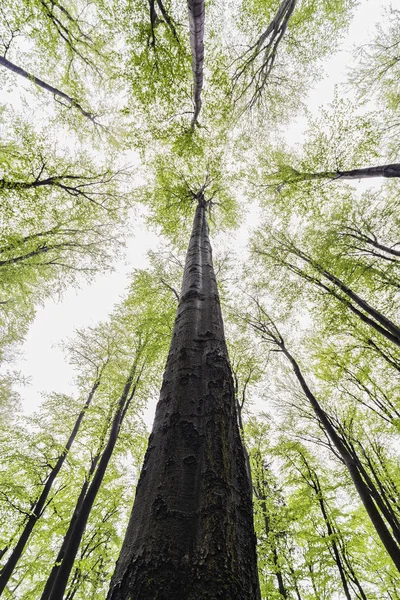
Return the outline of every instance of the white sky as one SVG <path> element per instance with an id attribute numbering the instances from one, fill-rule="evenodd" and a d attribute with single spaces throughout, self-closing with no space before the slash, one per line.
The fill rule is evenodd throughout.
<path id="1" fill-rule="evenodd" d="M 59 345 L 64 339 L 73 336 L 75 328 L 93 325 L 106 317 L 124 293 L 128 283 L 128 274 L 135 268 L 146 267 L 146 251 L 156 248 L 157 238 L 143 229 L 138 223 L 134 234 L 128 243 L 126 260 L 116 264 L 115 272 L 105 276 L 98 276 L 92 284 L 83 285 L 80 290 L 70 289 L 64 294 L 62 301 L 48 300 L 43 307 L 38 308 L 35 320 L 31 327 L 21 351 L 21 358 L 14 366 L 30 379 L 29 385 L 20 389 L 24 410 L 31 413 L 41 402 L 41 393 L 53 391 L 68 393 L 73 393 L 73 371 L 65 361 Z M 326 77 L 309 93 L 308 108 L 316 115 L 320 106 L 333 100 L 334 85 L 345 82 L 346 70 L 353 60 L 351 53 L 352 48 L 370 41 L 374 35 L 375 24 L 381 20 L 383 15 L 383 8 L 390 5 L 389 0 L 362 0 L 356 10 L 355 15 L 341 50 L 333 55 L 325 64 Z M 300 142 L 306 123 L 305 119 L 300 118 L 289 125 L 287 132 L 288 141 L 292 144 Z M 145 414 L 146 424 L 151 427 L 153 417 L 154 401 Z M 237 235 L 240 246 L 247 240 L 247 231 L 244 227 Z M 371 182 L 363 182 L 357 184 L 360 190 L 371 186 Z M 250 216 L 248 225 L 256 220 Z"/>

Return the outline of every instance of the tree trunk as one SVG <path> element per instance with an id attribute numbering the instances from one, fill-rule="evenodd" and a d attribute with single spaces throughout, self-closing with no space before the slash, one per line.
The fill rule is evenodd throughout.
<path id="1" fill-rule="evenodd" d="M 41 600 L 61 600 L 63 597 L 86 526 L 92 508 L 114 449 L 122 422 L 136 389 L 138 378 L 134 380 L 137 367 L 135 359 L 121 395 L 112 423 L 108 440 L 97 466 L 92 480 L 83 499 L 81 494 L 78 500 L 77 509 L 74 515 L 75 519 L 71 521 L 70 527 L 66 535 L 67 542 L 61 546 L 64 550 L 61 564 L 54 567 L 56 574 L 52 571 L 50 577 L 53 582 L 50 592 L 46 584 Z"/>
<path id="2" fill-rule="evenodd" d="M 192 68 L 194 84 L 193 85 L 193 94 L 194 112 L 191 125 L 193 129 L 197 121 L 201 108 L 201 95 L 203 84 L 204 42 L 203 44 L 204 32 L 205 10 L 205 5 L 204 0 L 188 0 L 190 35 L 190 42 L 192 54 Z"/>
<path id="3" fill-rule="evenodd" d="M 84 109 L 77 100 L 71 97 L 67 94 L 56 88 L 48 84 L 44 81 L 11 62 L 3 56 L 0 56 L 0 65 L 1 65 L 15 73 L 34 83 L 41 88 L 52 93 L 55 97 L 59 97 L 66 101 L 71 106 L 75 108 L 81 112 L 81 114 L 90 120 L 95 124 L 95 119 L 94 115 Z"/>
<path id="4" fill-rule="evenodd" d="M 400 328 L 380 312 L 374 308 L 366 301 L 362 298 L 337 277 L 313 260 L 303 252 L 297 248 L 291 247 L 290 251 L 301 258 L 315 269 L 324 277 L 333 284 L 343 293 L 347 296 L 382 326 L 397 339 L 398 346 L 400 344 Z"/>
<path id="5" fill-rule="evenodd" d="M 247 476 L 243 448 L 238 428 L 232 375 L 226 345 L 206 219 L 206 204 L 202 193 L 197 193 L 198 204 L 186 261 L 180 300 L 154 424 L 137 489 L 135 501 L 127 531 L 108 595 L 108 600 L 197 600 L 201 599 L 260 600 L 257 570 L 251 494 Z"/>
<path id="6" fill-rule="evenodd" d="M 305 181 L 329 179 L 333 181 L 342 180 L 357 180 L 362 179 L 383 177 L 388 178 L 396 178 L 400 177 L 400 163 L 393 163 L 395 164 L 390 164 L 344 171 L 325 171 L 313 173 L 298 171 L 288 166 L 286 167 L 290 173 L 287 179 L 282 181 L 281 185 L 287 184 L 298 183 Z"/>
<path id="7" fill-rule="evenodd" d="M 274 566 L 274 572 L 276 576 L 277 580 L 279 593 L 281 594 L 282 598 L 287 599 L 288 597 L 286 589 L 284 584 L 282 572 L 279 563 L 277 548 L 274 540 L 271 541 L 272 551 L 272 558 Z M 263 514 L 264 520 L 264 528 L 267 538 L 269 537 L 271 532 L 270 528 L 269 519 L 266 503 L 266 498 L 263 492 L 260 495 L 261 506 Z"/>
<path id="8" fill-rule="evenodd" d="M 391 534 L 377 507 L 369 489 L 360 472 L 358 462 L 349 452 L 333 426 L 327 415 L 320 405 L 308 386 L 301 372 L 299 365 L 283 345 L 282 350 L 292 365 L 295 374 L 318 419 L 325 430 L 328 436 L 340 455 L 349 472 L 360 498 L 368 514 L 375 529 L 388 553 L 399 571 L 400 573 L 400 548 Z"/>
<path id="9" fill-rule="evenodd" d="M 308 483 L 315 493 L 327 531 L 332 549 L 334 559 L 338 569 L 343 589 L 347 600 L 352 600 L 348 583 L 340 550 L 336 541 L 337 532 L 329 516 L 319 479 L 317 474 L 310 466 L 305 456 L 301 453 L 301 457 L 307 469 L 310 480 Z"/>
<path id="10" fill-rule="evenodd" d="M 48 578 L 41 596 L 41 600 L 44 600 L 48 598 L 53 586 L 67 549 L 73 530 L 84 500 L 92 477 L 94 473 L 100 457 L 98 453 L 92 460 L 90 468 L 86 478 L 83 484 L 67 531 L 64 537 L 63 541 L 56 558 L 54 565 Z"/>
<path id="11" fill-rule="evenodd" d="M 359 318 L 382 335 L 391 342 L 400 347 L 400 337 L 399 333 L 395 334 L 391 331 L 369 316 L 365 314 L 358 308 L 352 304 L 348 298 L 344 297 L 337 291 L 324 283 L 316 277 L 308 275 L 305 271 L 289 262 L 281 260 L 281 264 L 286 267 L 294 273 L 327 292 L 345 306 Z M 364 304 L 363 308 L 367 313 L 367 308 L 374 312 L 389 323 L 400 332 L 400 330 L 380 313 L 371 307 L 357 295 L 352 292 L 353 295 Z M 314 267 L 323 275 L 312 261 L 302 253 L 297 254 L 298 250 L 292 248 L 293 253 L 300 257 Z M 340 290 L 346 293 L 342 288 L 338 286 Z M 346 289 L 352 291 L 348 288 Z"/>
<path id="12" fill-rule="evenodd" d="M 50 492 L 54 481 L 61 468 L 74 441 L 78 432 L 83 418 L 92 401 L 94 395 L 100 383 L 100 377 L 98 377 L 93 385 L 86 401 L 76 420 L 75 424 L 63 451 L 59 456 L 53 468 L 47 478 L 46 482 L 42 491 L 32 510 L 19 539 L 14 549 L 7 562 L 2 569 L 0 575 L 0 595 L 4 590 L 12 574 L 14 569 L 22 554 L 25 546 L 36 523 L 43 513 Z"/>

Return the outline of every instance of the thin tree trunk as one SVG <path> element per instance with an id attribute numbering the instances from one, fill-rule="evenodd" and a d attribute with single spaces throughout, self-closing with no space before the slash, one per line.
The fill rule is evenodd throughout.
<path id="1" fill-rule="evenodd" d="M 21 557 L 26 544 L 37 521 L 41 517 L 46 506 L 46 503 L 54 481 L 61 468 L 74 441 L 79 430 L 82 421 L 90 405 L 94 395 L 100 384 L 101 374 L 96 380 L 81 411 L 78 416 L 65 447 L 59 456 L 53 468 L 47 477 L 46 482 L 42 491 L 32 510 L 19 539 L 8 560 L 2 569 L 0 575 L 0 595 L 4 590 L 10 578 L 17 563 Z"/>
<path id="2" fill-rule="evenodd" d="M 355 180 L 371 178 L 378 178 L 382 177 L 389 178 L 396 178 L 400 177 L 400 163 L 390 164 L 344 171 L 324 171 L 312 173 L 296 171 L 295 169 L 290 168 L 291 175 L 289 175 L 287 179 L 282 181 L 281 185 L 295 183 L 299 183 L 305 181 L 320 180 L 329 179 L 333 181 L 348 180 Z M 396 255 L 399 256 L 400 252 Z"/>
<path id="3" fill-rule="evenodd" d="M 279 565 L 279 562 L 277 550 L 275 542 L 273 540 L 272 547 L 272 556 L 274 567 L 274 572 L 276 576 L 278 584 L 278 588 L 279 592 L 284 599 L 288 598 L 287 592 L 284 583 L 281 569 Z M 261 506 L 263 514 L 264 520 L 264 529 L 267 536 L 268 537 L 270 533 L 270 528 L 268 512 L 267 511 L 265 494 L 261 492 L 260 496 Z"/>
<path id="4" fill-rule="evenodd" d="M 135 380 L 135 376 L 137 368 L 137 360 L 135 359 L 121 395 L 112 423 L 108 440 L 97 466 L 91 482 L 83 499 L 79 499 L 80 502 L 74 522 L 71 521 L 70 528 L 66 535 L 67 542 L 64 546 L 64 552 L 61 564 L 54 567 L 58 569 L 55 575 L 49 575 L 53 580 L 53 584 L 49 593 L 44 592 L 40 600 L 61 600 L 63 597 L 86 526 L 92 507 L 105 474 L 108 464 L 113 452 L 124 417 L 135 392 L 139 377 Z"/>
<path id="5" fill-rule="evenodd" d="M 256 472 L 258 476 L 253 485 L 254 495 L 260 502 L 264 523 L 264 531 L 270 543 L 272 552 L 272 559 L 274 566 L 274 572 L 277 578 L 279 592 L 285 600 L 288 596 L 287 591 L 284 584 L 281 567 L 280 569 L 277 547 L 274 537 L 270 538 L 271 529 L 270 526 L 270 516 L 267 509 L 267 499 L 265 489 L 268 485 L 266 470 L 263 463 L 261 454 L 259 450 L 258 450 L 252 454 L 258 466 Z M 259 474 L 261 471 L 261 478 Z"/>
<path id="6" fill-rule="evenodd" d="M 340 551 L 335 539 L 336 532 L 328 514 L 319 479 L 317 474 L 310 466 L 305 456 L 301 453 L 301 457 L 307 469 L 310 480 L 308 483 L 315 493 L 318 501 L 321 512 L 330 540 L 335 562 L 337 566 L 345 595 L 348 600 L 352 600 L 349 587 L 346 576 Z"/>
<path id="7" fill-rule="evenodd" d="M 378 322 L 363 313 L 360 309 L 355 306 L 346 298 L 342 296 L 335 289 L 330 287 L 315 277 L 309 275 L 299 268 L 291 263 L 282 260 L 281 264 L 286 267 L 294 273 L 327 292 L 345 306 L 366 324 L 367 324 L 400 348 L 400 335 L 396 335 L 384 327 Z M 400 331 L 393 323 L 392 325 L 399 331 Z M 311 264 L 315 267 L 314 263 L 309 263 Z M 386 319 L 382 314 L 381 316 Z M 299 254 L 299 256 L 304 257 Z"/>
<path id="8" fill-rule="evenodd" d="M 396 362 L 396 360 L 386 352 L 383 351 L 372 339 L 368 339 L 367 342 L 368 346 L 370 347 L 389 364 L 395 369 L 400 372 L 400 363 Z"/>
<path id="9" fill-rule="evenodd" d="M 346 295 L 364 311 L 390 332 L 390 333 L 398 339 L 400 345 L 400 328 L 395 325 L 394 323 L 373 307 L 356 293 L 337 277 L 320 265 L 314 261 L 301 251 L 295 248 L 294 253 L 314 268 L 329 281 L 335 285 L 338 289 Z"/>
<path id="10" fill-rule="evenodd" d="M 0 56 L 0 65 L 1 65 L 15 73 L 34 83 L 43 89 L 52 93 L 56 97 L 60 97 L 73 107 L 77 109 L 83 115 L 94 123 L 96 123 L 95 118 L 93 114 L 85 110 L 77 100 L 67 94 L 45 82 L 44 81 L 11 62 L 3 56 Z"/>
<path id="11" fill-rule="evenodd" d="M 88 474 L 82 486 L 81 491 L 77 500 L 73 514 L 67 531 L 65 535 L 61 546 L 56 558 L 55 563 L 47 580 L 44 589 L 42 593 L 41 600 L 44 600 L 48 598 L 53 586 L 66 552 L 76 522 L 88 489 L 92 477 L 96 469 L 100 455 L 98 453 L 92 460 Z"/>
<path id="12" fill-rule="evenodd" d="M 400 571 L 400 549 L 398 545 L 388 529 L 375 503 L 368 486 L 361 475 L 357 462 L 349 452 L 341 439 L 337 433 L 328 417 L 309 388 L 301 372 L 299 365 L 286 348 L 281 346 L 282 351 L 290 362 L 296 376 L 317 417 L 342 459 L 347 468 L 362 502 L 369 516 L 374 527 L 388 553 L 399 571 Z"/>
<path id="13" fill-rule="evenodd" d="M 194 113 L 191 124 L 192 128 L 196 125 L 201 108 L 201 95 L 203 84 L 204 43 L 205 4 L 204 0 L 188 0 L 189 21 L 190 31 L 190 42 L 192 54 L 193 90 Z"/>
<path id="14" fill-rule="evenodd" d="M 365 234 L 362 229 L 361 229 L 355 225 L 353 226 L 348 226 L 344 227 L 343 236 L 350 237 L 360 242 L 367 244 L 392 256 L 397 258 L 390 258 L 382 254 L 373 254 L 378 256 L 384 259 L 398 264 L 398 261 L 396 259 L 400 257 L 400 250 L 396 250 L 394 247 L 400 245 L 397 243 L 392 246 L 388 246 L 383 244 L 379 242 L 377 236 L 373 232 L 369 232 L 370 235 Z"/>
<path id="15" fill-rule="evenodd" d="M 286 32 L 289 21 L 295 9 L 297 0 L 282 0 L 274 17 L 266 29 L 257 40 L 240 58 L 240 62 L 233 76 L 233 87 L 238 86 L 242 76 L 249 72 L 250 78 L 249 83 L 244 83 L 238 95 L 238 100 L 248 91 L 253 87 L 255 88 L 250 100 L 247 104 L 246 108 L 252 108 L 261 97 L 263 91 L 268 84 L 277 57 L 279 46 Z"/>
<path id="16" fill-rule="evenodd" d="M 180 299 L 168 358 L 153 428 L 136 493 L 136 498 L 125 538 L 108 595 L 108 600 L 190 600 L 228 598 L 232 600 L 260 600 L 257 570 L 251 495 L 246 469 L 243 448 L 238 427 L 231 370 L 224 335 L 223 325 L 209 239 L 204 197 L 200 191 L 186 262 Z"/>

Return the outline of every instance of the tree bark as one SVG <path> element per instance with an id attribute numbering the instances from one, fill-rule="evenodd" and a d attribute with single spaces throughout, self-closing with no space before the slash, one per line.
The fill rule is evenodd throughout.
<path id="1" fill-rule="evenodd" d="M 43 513 L 49 495 L 54 481 L 61 468 L 74 441 L 78 432 L 84 416 L 90 405 L 94 395 L 100 383 L 100 377 L 98 377 L 94 383 L 83 407 L 77 418 L 72 431 L 64 448 L 48 476 L 43 489 L 31 512 L 18 541 L 8 560 L 2 569 L 0 575 L 0 595 L 4 590 L 10 578 L 17 563 L 21 557 L 25 546 L 36 523 Z"/>
<path id="2" fill-rule="evenodd" d="M 203 41 L 204 35 L 205 9 L 205 5 L 204 0 L 188 0 L 189 21 L 190 31 L 190 42 L 192 54 L 192 68 L 194 84 L 193 89 L 194 112 L 191 124 L 192 128 L 196 125 L 201 108 L 201 95 L 203 84 L 204 43 Z"/>
<path id="3" fill-rule="evenodd" d="M 243 448 L 237 422 L 233 381 L 224 335 L 223 325 L 208 233 L 205 201 L 202 193 L 197 193 L 198 203 L 186 261 L 181 293 L 171 344 L 153 428 L 145 458 L 127 531 L 108 595 L 108 600 L 196 600 L 203 599 L 260 600 L 256 558 L 251 493 L 247 476 Z"/>
<path id="4" fill-rule="evenodd" d="M 318 475 L 310 466 L 305 456 L 301 454 L 302 460 L 307 469 L 310 480 L 305 477 L 308 484 L 315 492 L 328 535 L 330 539 L 329 542 L 331 545 L 334 559 L 338 569 L 343 589 L 347 600 L 352 600 L 343 562 L 341 555 L 340 549 L 336 541 L 337 531 L 329 515 L 325 500 L 322 491 Z"/>
<path id="5" fill-rule="evenodd" d="M 392 560 L 400 573 L 400 548 L 391 534 L 377 507 L 369 489 L 360 472 L 358 462 L 349 452 L 345 445 L 336 431 L 327 415 L 320 405 L 308 386 L 301 372 L 299 365 L 293 357 L 284 346 L 281 346 L 282 351 L 290 362 L 294 372 L 299 382 L 317 417 L 342 459 L 349 472 L 360 498 L 368 514 L 375 529 Z"/>
<path id="6" fill-rule="evenodd" d="M 324 171 L 313 173 L 303 172 L 287 167 L 291 174 L 281 181 L 280 185 L 282 186 L 286 184 L 299 183 L 306 181 L 329 179 L 333 181 L 344 180 L 351 180 L 383 177 L 388 178 L 396 178 L 400 177 L 400 163 L 392 163 L 394 164 L 381 165 L 373 167 L 369 167 L 343 171 Z"/>
<path id="7" fill-rule="evenodd" d="M 63 99 L 71 106 L 79 111 L 84 116 L 94 123 L 96 123 L 94 115 L 84 109 L 78 101 L 64 92 L 54 87 L 20 67 L 16 65 L 3 56 L 0 56 L 0 65 L 1 65 L 15 73 L 34 83 L 41 88 L 52 93 L 53 95 Z"/>
<path id="8" fill-rule="evenodd" d="M 51 572 L 50 577 L 53 582 L 51 589 L 48 593 L 48 586 L 45 587 L 41 600 L 61 600 L 64 594 L 86 526 L 90 513 L 106 471 L 108 464 L 113 452 L 124 417 L 135 392 L 138 380 L 135 376 L 137 368 L 137 363 L 135 359 L 121 395 L 112 423 L 107 443 L 101 456 L 91 482 L 83 499 L 81 494 L 68 531 L 66 535 L 66 542 L 62 544 L 63 554 L 61 564 L 54 567 L 57 573 Z"/>

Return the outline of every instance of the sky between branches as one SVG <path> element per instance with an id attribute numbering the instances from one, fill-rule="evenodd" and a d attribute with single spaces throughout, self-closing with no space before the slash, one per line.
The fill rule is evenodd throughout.
<path id="1" fill-rule="evenodd" d="M 13 366 L 29 379 L 27 385 L 19 387 L 24 411 L 30 413 L 38 407 L 44 392 L 56 391 L 61 393 L 74 394 L 73 369 L 66 361 L 59 344 L 73 335 L 75 329 L 95 325 L 98 321 L 106 319 L 113 307 L 125 293 L 129 280 L 129 273 L 135 268 L 145 268 L 148 263 L 146 256 L 147 250 L 157 250 L 159 242 L 156 234 L 147 230 L 140 214 L 134 214 L 132 218 L 134 231 L 127 244 L 126 257 L 115 264 L 115 272 L 97 276 L 93 282 L 81 285 L 80 289 L 68 289 L 61 300 L 53 299 L 46 301 L 43 307 L 38 308 L 36 316 L 20 352 L 20 356 Z M 317 115 L 320 107 L 333 101 L 335 86 L 339 86 L 340 97 L 349 95 L 344 86 L 348 67 L 353 63 L 352 50 L 373 39 L 376 24 L 380 21 L 384 10 L 392 3 L 388 0 L 362 0 L 356 10 L 347 35 L 339 48 L 333 49 L 331 58 L 324 64 L 325 76 L 309 93 L 306 105 L 313 116 Z M 245 250 L 251 227 L 257 223 L 257 208 L 253 207 L 239 230 L 230 233 L 230 243 L 232 248 Z M 305 116 L 300 116 L 289 124 L 286 135 L 289 145 L 301 144 L 307 122 Z M 380 182 L 367 180 L 353 183 L 358 193 L 371 188 L 380 186 Z M 152 398 L 145 415 L 145 423 L 151 428 L 157 398 Z M 256 409 L 266 410 L 261 403 Z M 5 90 L 0 96 L 9 96 Z M 17 87 L 13 95 L 17 97 L 18 91 Z"/>

